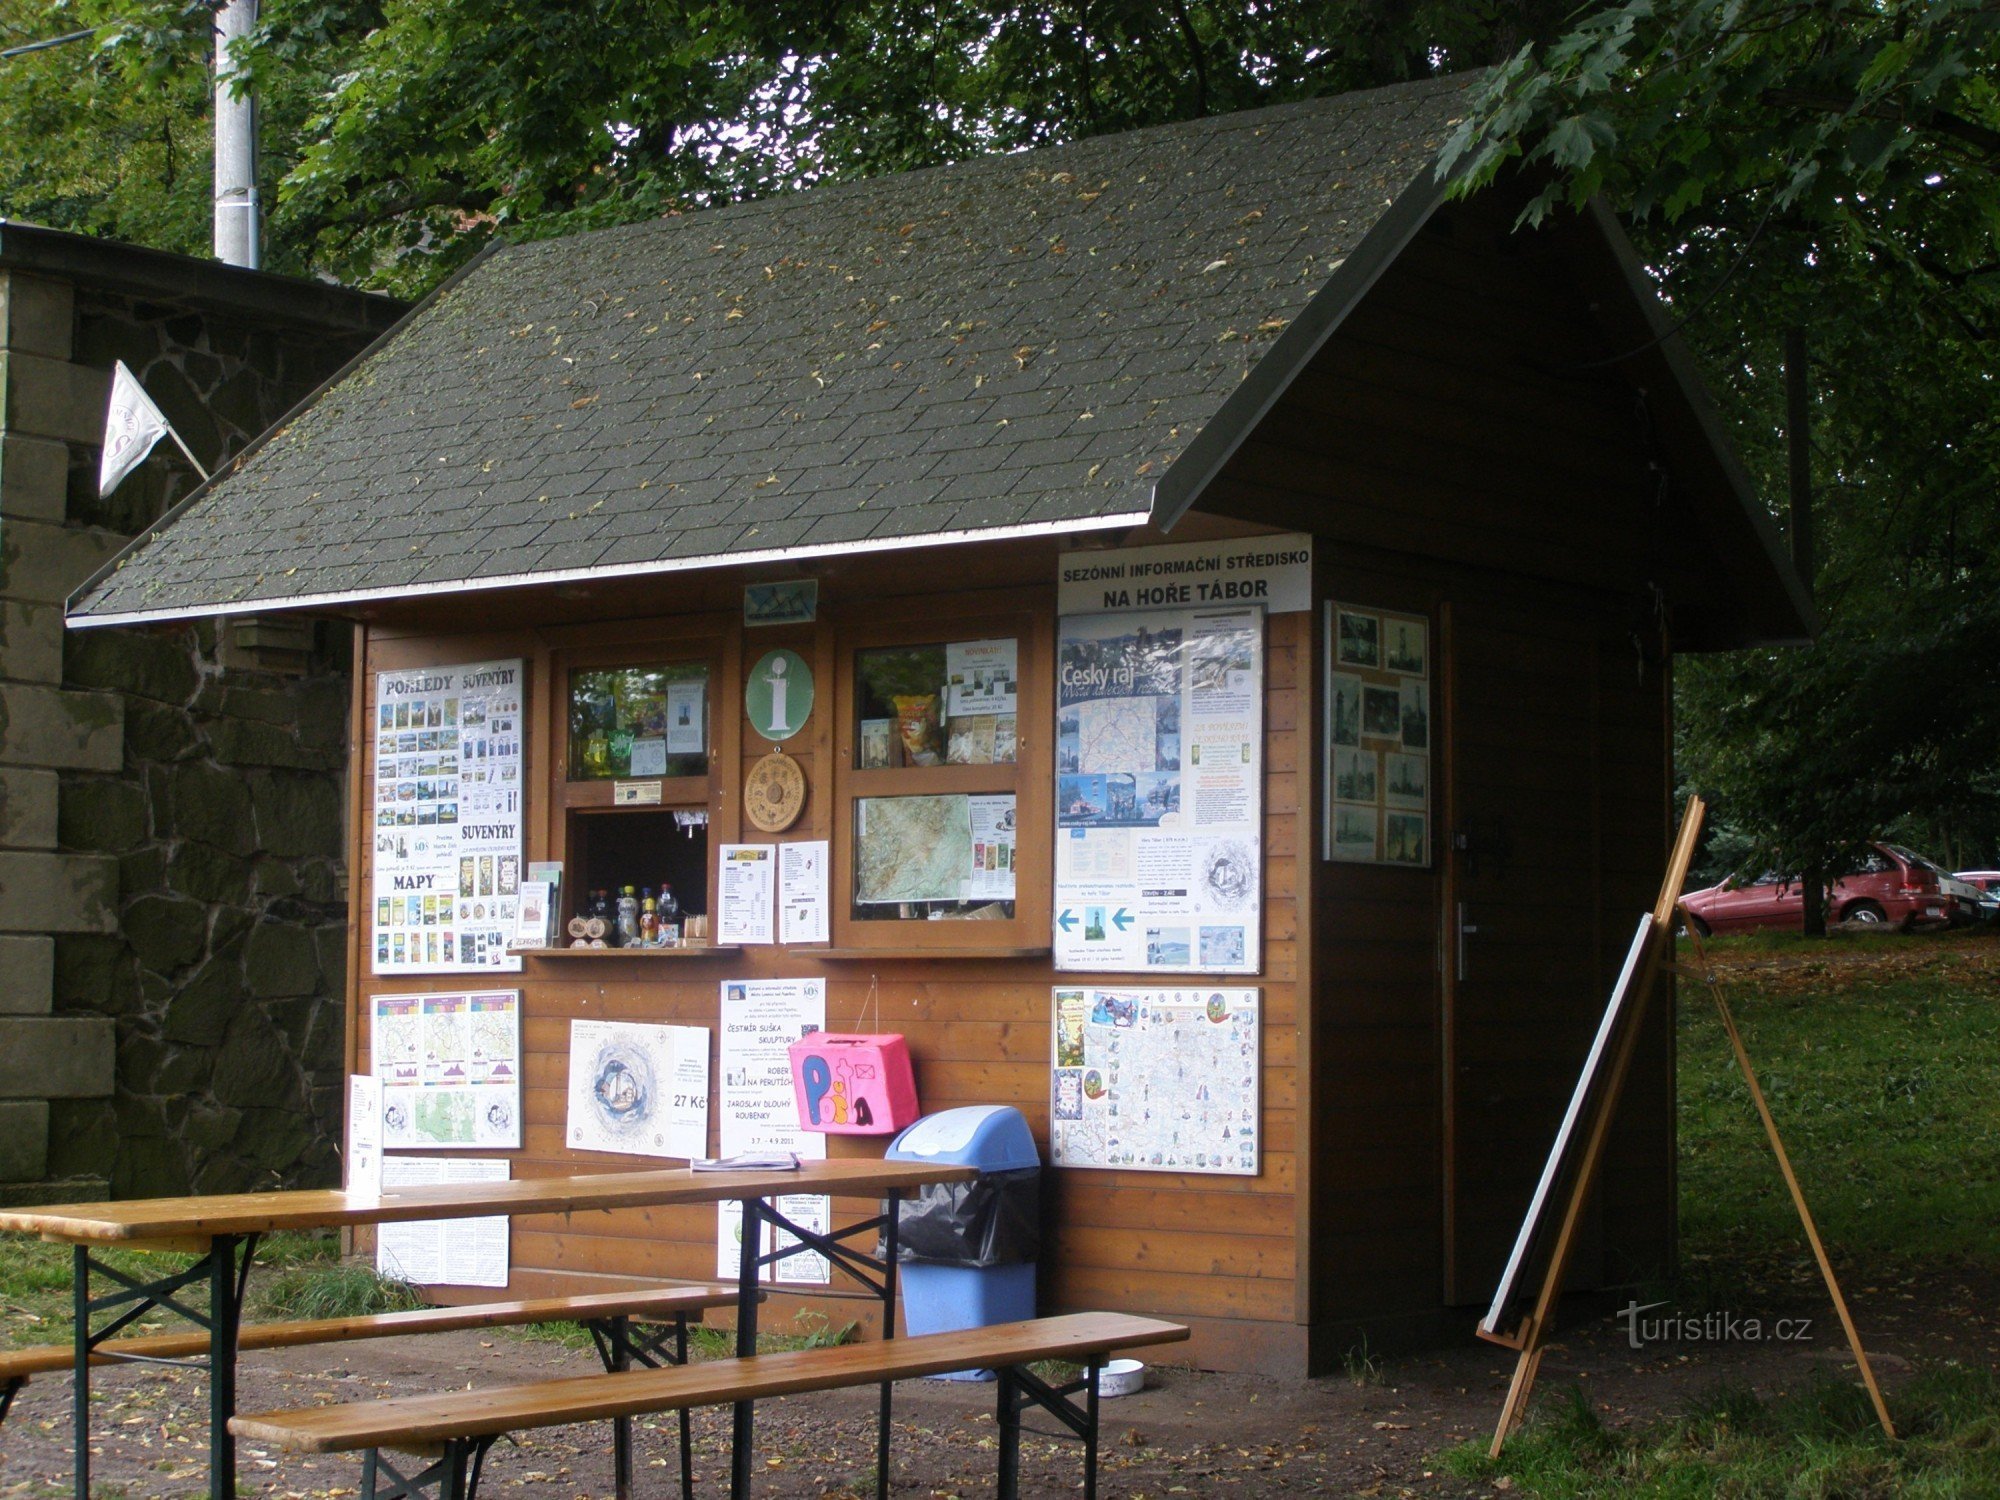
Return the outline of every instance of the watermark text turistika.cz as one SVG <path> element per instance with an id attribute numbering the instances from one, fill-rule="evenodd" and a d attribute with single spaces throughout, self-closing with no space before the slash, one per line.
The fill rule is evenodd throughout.
<path id="1" fill-rule="evenodd" d="M 1665 1301 L 1645 1304 L 1630 1303 L 1615 1316 L 1625 1322 L 1629 1346 L 1635 1350 L 1652 1343 L 1799 1342 L 1810 1341 L 1813 1321 L 1809 1316 L 1768 1319 L 1722 1311 L 1693 1315 L 1670 1312 L 1649 1317 L 1643 1315 L 1668 1305 Z"/>

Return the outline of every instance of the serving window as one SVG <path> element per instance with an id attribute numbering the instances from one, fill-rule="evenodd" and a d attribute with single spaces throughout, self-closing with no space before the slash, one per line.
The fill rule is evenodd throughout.
<path id="1" fill-rule="evenodd" d="M 836 946 L 900 948 L 1010 948 L 1047 942 L 1049 758 L 1044 736 L 1023 733 L 1048 697 L 1049 618 L 1026 613 L 943 616 L 927 610 L 923 623 L 899 629 L 850 630 L 838 641 L 841 742 L 836 751 L 835 860 Z"/>
<path id="2" fill-rule="evenodd" d="M 722 652 L 720 637 L 706 634 L 633 641 L 555 653 L 552 675 L 555 742 L 563 751 L 552 771 L 552 855 L 563 863 L 562 918 L 590 915 L 595 892 L 606 892 L 613 906 L 622 887 L 656 895 L 663 912 L 669 887 L 683 919 L 709 912 L 709 828 L 717 790 L 715 727 Z"/>

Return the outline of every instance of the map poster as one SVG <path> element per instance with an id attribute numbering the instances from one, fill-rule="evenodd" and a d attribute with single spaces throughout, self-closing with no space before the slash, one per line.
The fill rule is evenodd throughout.
<path id="1" fill-rule="evenodd" d="M 1153 610 L 1069 617 L 1060 620 L 1057 721 L 1057 804 L 1054 956 L 1057 969 L 1074 971 L 1222 974 L 1254 973 L 1260 967 L 1262 734 L 1264 612 L 1260 605 L 1233 608 Z"/>
<path id="2" fill-rule="evenodd" d="M 1260 1171 L 1260 991 L 1193 986 L 1173 989 L 1057 988 L 1053 994 L 1053 1066 L 1051 1091 L 1051 1162 L 1057 1166 L 1255 1176 Z"/>
<path id="3" fill-rule="evenodd" d="M 506 1287 L 509 1280 L 509 1219 L 505 1214 L 486 1217 L 386 1223 L 377 1228 L 377 1271 L 383 1278 L 422 1286 L 436 1285 Z M 407 1187 L 509 1180 L 511 1166 L 505 1159 L 390 1157 L 382 1162 L 382 1182 L 386 1191 Z"/>
<path id="4" fill-rule="evenodd" d="M 826 987 L 824 978 L 770 980 L 727 980 L 720 982 L 720 1094 L 719 1151 L 725 1156 L 764 1151 L 791 1151 L 802 1159 L 820 1159 L 826 1155 L 826 1135 L 800 1128 L 790 1072 L 789 1046 L 807 1034 L 825 1029 Z M 722 1204 L 718 1216 L 718 1277 L 733 1279 L 739 1271 L 741 1204 Z M 819 1284 L 830 1283 L 830 1268 L 822 1256 L 805 1252 L 765 1268 L 764 1279 Z M 817 1195 L 787 1195 L 776 1200 L 780 1212 L 806 1228 L 823 1231 L 829 1221 L 828 1199 Z"/>
<path id="5" fill-rule="evenodd" d="M 691 1159 L 706 1155 L 709 1081 L 709 1034 L 706 1028 L 571 1020 L 566 1143 L 572 1149 Z"/>
<path id="6" fill-rule="evenodd" d="M 519 659 L 377 674 L 373 731 L 372 973 L 378 974 L 519 971 L 522 961 L 507 950 L 515 932 L 521 890 L 525 665 Z"/>
<path id="7" fill-rule="evenodd" d="M 387 1148 L 438 1147 L 516 1148 L 521 1144 L 519 994 L 518 990 L 372 996 L 370 1045 L 373 1073 L 382 1083 L 382 1145 Z"/>
<path id="8" fill-rule="evenodd" d="M 858 799 L 855 805 L 855 902 L 862 905 L 940 904 L 948 906 L 979 902 L 1003 902 L 1015 900 L 1016 799 L 1013 794 L 946 794 Z"/>

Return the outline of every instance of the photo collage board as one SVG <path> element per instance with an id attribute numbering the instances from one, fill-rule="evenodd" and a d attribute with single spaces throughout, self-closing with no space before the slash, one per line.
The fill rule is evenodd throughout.
<path id="1" fill-rule="evenodd" d="M 1151 610 L 1062 617 L 1059 623 L 1054 957 L 1057 969 L 1072 971 L 1212 974 L 1255 973 L 1260 966 L 1264 644 L 1264 610 L 1256 606 Z"/>
<path id="2" fill-rule="evenodd" d="M 1328 601 L 1325 607 L 1325 805 L 1324 856 L 1332 860 L 1422 867 L 1431 864 L 1431 742 L 1434 722 L 1429 624 L 1426 617 Z"/>
<path id="3" fill-rule="evenodd" d="M 382 673 L 376 678 L 371 953 L 374 974 L 519 971 L 522 960 L 507 949 L 516 927 L 522 870 L 525 709 L 525 665 L 520 659 Z"/>

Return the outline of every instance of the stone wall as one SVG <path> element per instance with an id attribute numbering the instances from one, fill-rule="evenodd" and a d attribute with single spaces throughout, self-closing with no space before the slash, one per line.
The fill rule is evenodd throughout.
<path id="1" fill-rule="evenodd" d="M 126 541 L 191 489 L 197 477 L 169 440 L 107 500 L 96 496 L 96 468 L 112 360 L 124 359 L 205 465 L 233 454 L 362 347 L 387 320 L 379 303 L 333 323 L 284 317 L 281 280 L 135 250 L 138 273 L 123 283 L 118 247 L 83 241 L 75 276 L 47 263 L 72 237 L 31 236 L 32 271 L 8 263 L 21 231 L 0 242 L 0 1201 L 217 1191 L 336 1180 L 346 939 L 342 822 L 350 641 L 344 626 L 246 620 L 64 634 L 61 601 Z M 326 290 L 305 288 L 299 298 L 324 312 Z"/>

